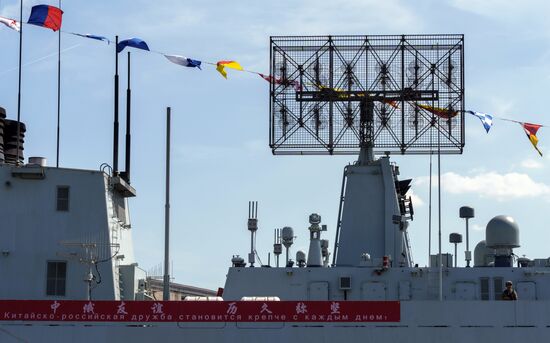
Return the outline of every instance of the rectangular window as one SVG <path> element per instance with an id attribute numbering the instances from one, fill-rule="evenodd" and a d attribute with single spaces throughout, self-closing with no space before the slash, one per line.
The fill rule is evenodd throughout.
<path id="1" fill-rule="evenodd" d="M 51 296 L 65 296 L 66 290 L 66 278 L 67 262 L 61 261 L 47 261 L 47 274 L 46 295 Z"/>
<path id="2" fill-rule="evenodd" d="M 480 278 L 480 288 L 481 300 L 489 300 L 490 295 L 489 294 L 489 278 L 485 277 L 481 277 L 483 278 Z"/>
<path id="3" fill-rule="evenodd" d="M 501 277 L 495 277 L 493 278 L 494 286 L 494 299 L 497 300 L 502 300 L 502 293 L 504 289 L 503 280 L 503 278 Z"/>
<path id="4" fill-rule="evenodd" d="M 56 207 L 57 211 L 69 211 L 69 187 L 67 186 L 58 186 L 57 189 L 57 205 Z"/>

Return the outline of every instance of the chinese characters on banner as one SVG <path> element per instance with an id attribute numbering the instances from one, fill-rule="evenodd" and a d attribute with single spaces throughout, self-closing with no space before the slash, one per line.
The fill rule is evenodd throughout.
<path id="1" fill-rule="evenodd" d="M 203 302 L 199 301 L 175 301 L 171 302 L 153 301 L 86 301 L 6 300 L 0 302 L 0 321 L 48 321 L 79 322 L 400 322 L 400 302 L 396 301 L 236 301 Z"/>

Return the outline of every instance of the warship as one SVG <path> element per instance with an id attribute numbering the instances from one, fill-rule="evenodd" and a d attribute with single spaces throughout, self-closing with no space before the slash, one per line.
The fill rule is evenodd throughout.
<path id="1" fill-rule="evenodd" d="M 412 180 L 401 180 L 399 167 L 389 159 L 392 154 L 422 153 L 427 154 L 461 153 L 464 147 L 463 35 L 457 35 L 272 37 L 270 49 L 273 81 L 270 86 L 270 146 L 274 154 L 356 154 L 357 160 L 344 168 L 334 244 L 321 236 L 327 230 L 320 213 L 303 214 L 309 238 L 309 251 L 291 251 L 297 231 L 289 226 L 274 230 L 273 265 L 259 263 L 255 240 L 258 229 L 257 202 L 250 202 L 247 223 L 251 247 L 245 258 L 233 254 L 224 287 L 215 294 L 199 293 L 174 301 L 161 301 L 152 296 L 145 271 L 141 270 L 134 255 L 128 200 L 136 196 L 136 191 L 128 182 L 128 175 L 103 164 L 97 171 L 50 167 L 44 158 L 32 157 L 24 164 L 23 153 L 25 126 L 0 112 L 0 236 L 0 342 L 149 342 L 153 340 L 197 342 L 330 342 L 346 340 L 352 342 L 494 342 L 516 340 L 546 341 L 550 326 L 550 258 L 518 258 L 513 250 L 520 246 L 518 223 L 510 216 L 496 215 L 486 226 L 486 239 L 476 243 L 473 253 L 469 247 L 468 222 L 476 213 L 468 205 L 455 210 L 466 223 L 465 267 L 458 267 L 456 245 L 464 240 L 461 234 L 452 233 L 448 240 L 455 245 L 455 254 L 433 254 L 428 267 L 414 264 L 408 229 L 415 215 L 409 191 Z M 520 298 L 516 301 L 501 301 L 504 284 L 510 279 Z"/>

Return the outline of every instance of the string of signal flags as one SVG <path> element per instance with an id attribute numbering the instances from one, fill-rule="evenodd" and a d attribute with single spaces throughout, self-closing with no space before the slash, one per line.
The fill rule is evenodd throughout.
<path id="1" fill-rule="evenodd" d="M 212 65 L 226 80 L 228 75 L 226 68 L 258 75 L 267 82 L 274 84 L 293 87 L 297 91 L 302 90 L 302 84 L 297 80 L 287 80 L 270 75 L 244 69 L 238 61 L 230 60 L 221 60 L 217 62 L 210 62 L 194 59 L 179 55 L 169 54 L 151 50 L 146 42 L 138 37 L 119 41 L 116 47 L 117 54 L 121 52 L 128 47 L 156 53 L 162 55 L 168 60 L 173 63 L 185 67 L 202 69 L 202 64 Z M 495 116 L 490 114 L 475 111 L 467 110 L 465 112 L 479 119 L 488 134 L 495 119 L 519 124 L 536 151 L 542 156 L 544 156 L 538 147 L 539 140 L 537 136 L 538 130 L 542 127 L 548 127 L 546 125 L 524 122 L 514 120 Z M 63 11 L 56 7 L 48 5 L 37 5 L 32 7 L 30 16 L 27 22 L 29 24 L 44 27 L 56 31 L 61 30 Z M 444 119 L 450 119 L 458 115 L 460 111 L 453 111 L 445 108 L 441 108 L 420 104 L 414 104 L 419 108 Z M 92 34 L 84 34 L 65 31 L 60 32 L 72 35 L 105 42 L 110 45 L 114 41 L 104 36 Z M 0 16 L 0 23 L 16 31 L 20 31 L 22 23 L 14 19 L 6 18 Z M 394 101 L 389 101 L 385 103 L 394 108 L 398 108 L 398 104 Z M 340 92 L 345 96 L 344 90 L 338 89 L 331 89 L 335 92 Z M 326 89 L 328 88 L 318 85 L 313 85 L 321 89 Z"/>

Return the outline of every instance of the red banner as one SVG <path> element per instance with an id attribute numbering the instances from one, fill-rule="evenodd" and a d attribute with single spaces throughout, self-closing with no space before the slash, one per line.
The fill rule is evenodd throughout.
<path id="1" fill-rule="evenodd" d="M 74 322 L 400 322 L 400 302 L 396 301 L 253 301 L 172 301 L 168 302 L 158 301 L 79 301 L 41 300 L 5 300 L 0 302 L 0 321 L 51 321 Z"/>

